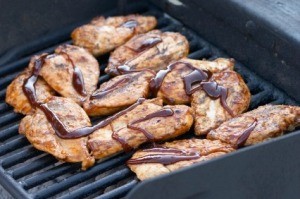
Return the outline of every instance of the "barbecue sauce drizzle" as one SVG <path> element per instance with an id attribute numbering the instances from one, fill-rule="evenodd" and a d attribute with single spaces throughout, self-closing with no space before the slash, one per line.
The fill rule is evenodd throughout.
<path id="1" fill-rule="evenodd" d="M 251 133 L 255 128 L 257 124 L 257 120 L 255 117 L 254 120 L 244 131 L 243 130 L 241 134 L 237 136 L 235 135 L 230 136 L 230 139 L 236 139 L 234 138 L 238 137 L 236 145 L 236 147 L 240 147 L 243 146 L 249 137 Z"/>
<path id="2" fill-rule="evenodd" d="M 165 117 L 172 116 L 174 113 L 172 109 L 168 108 L 166 109 L 164 109 L 157 111 L 145 116 L 145 117 L 138 119 L 132 122 L 127 125 L 127 128 L 135 130 L 142 132 L 147 139 L 147 141 L 154 143 L 155 139 L 153 135 L 146 130 L 146 129 L 134 126 L 134 124 L 136 124 L 144 121 L 149 120 L 156 117 Z M 122 146 L 122 147 L 126 152 L 131 150 L 132 148 L 126 141 L 122 139 L 118 136 L 117 132 L 113 132 L 112 136 L 116 141 L 117 139 Z"/>
<path id="3" fill-rule="evenodd" d="M 156 77 L 151 80 L 150 84 L 150 88 L 153 93 L 156 94 L 161 86 L 163 81 L 167 74 L 173 70 L 178 64 L 183 64 L 188 68 L 193 70 L 190 74 L 186 75 L 183 79 L 185 87 L 185 91 L 187 95 L 191 95 L 192 94 L 196 91 L 200 89 L 201 89 L 206 92 L 209 97 L 213 99 L 215 99 L 220 98 L 221 104 L 226 111 L 232 116 L 234 116 L 233 112 L 232 111 L 228 106 L 226 102 L 228 92 L 227 88 L 221 86 L 214 81 L 211 81 L 210 79 L 212 75 L 211 72 L 202 70 L 195 67 L 191 64 L 186 62 L 181 61 L 177 61 L 176 63 L 170 64 L 166 70 L 161 70 L 157 73 Z M 199 85 L 193 88 L 193 84 L 196 84 L 194 83 L 199 83 Z"/>
<path id="4" fill-rule="evenodd" d="M 153 163 L 159 163 L 165 165 L 167 165 L 175 163 L 180 161 L 191 160 L 197 159 L 201 157 L 199 153 L 197 152 L 186 152 L 188 151 L 173 148 L 159 147 L 155 147 L 153 148 L 141 150 L 144 152 L 154 152 L 155 154 L 146 155 L 135 159 L 131 159 L 127 161 L 127 164 L 134 164 Z"/>
<path id="5" fill-rule="evenodd" d="M 127 45 L 127 47 L 136 52 L 139 53 L 147 49 L 152 47 L 161 42 L 162 42 L 162 39 L 161 38 L 157 36 L 152 36 L 154 37 L 149 37 L 144 40 L 139 44 L 141 45 L 136 45 L 138 46 L 131 48 L 133 47 L 128 47 Z"/>
<path id="6" fill-rule="evenodd" d="M 166 70 L 160 70 L 156 75 L 150 82 L 150 88 L 154 94 L 156 94 L 161 86 L 163 81 L 167 74 L 171 72 L 177 65 L 182 64 L 183 64 L 190 69 L 195 70 L 199 73 L 198 74 L 197 79 L 192 79 L 189 81 L 196 82 L 196 81 L 200 82 L 204 80 L 208 80 L 209 78 L 209 72 L 205 71 L 202 70 L 195 67 L 191 64 L 186 62 L 181 61 L 177 61 L 177 62 L 170 64 Z"/>
<path id="7" fill-rule="evenodd" d="M 87 94 L 84 85 L 84 79 L 81 70 L 75 65 L 73 61 L 70 57 L 66 52 L 63 51 L 58 54 L 65 55 L 68 62 L 70 62 L 73 67 L 74 72 L 73 70 L 72 82 L 73 86 L 77 93 L 78 93 L 83 96 L 86 96 Z"/>
<path id="8" fill-rule="evenodd" d="M 164 109 L 163 109 L 145 116 L 145 117 L 138 119 L 128 124 L 127 127 L 134 130 L 137 130 L 143 133 L 147 139 L 149 141 L 154 142 L 155 140 L 154 136 L 145 129 L 138 127 L 134 126 L 134 124 L 135 124 L 149 120 L 156 117 L 166 117 L 171 116 L 175 113 L 174 112 L 171 108 L 166 108 Z"/>
<path id="9" fill-rule="evenodd" d="M 143 53 L 147 51 L 144 50 L 146 50 L 153 47 L 162 41 L 161 37 L 155 36 L 147 38 L 137 47 L 135 48 L 127 47 L 130 49 L 138 53 L 138 54 L 131 59 L 127 61 L 122 65 L 116 66 L 116 69 L 119 74 L 125 74 L 134 72 L 147 71 L 151 72 L 152 73 L 156 74 L 153 70 L 147 69 L 143 69 L 137 70 L 139 69 L 131 70 L 130 66 L 128 66 L 128 62 L 129 62 L 143 54 Z"/>
<path id="10" fill-rule="evenodd" d="M 38 108 L 43 111 L 47 119 L 53 128 L 58 137 L 65 139 L 73 139 L 81 137 L 86 136 L 99 129 L 110 124 L 114 120 L 132 110 L 136 107 L 144 102 L 146 100 L 143 98 L 139 98 L 137 102 L 126 109 L 121 111 L 114 115 L 104 120 L 93 126 L 80 128 L 73 131 L 69 132 L 64 125 L 59 119 L 56 114 L 52 112 L 46 104 L 41 103 L 37 101 L 35 86 L 35 84 L 38 79 L 39 73 L 45 61 L 47 55 L 43 55 L 35 61 L 31 76 L 27 79 L 25 81 L 22 88 L 26 96 L 30 103 L 34 108 Z M 163 109 L 158 111 L 145 116 L 146 117 L 133 121 L 132 123 L 128 124 L 128 128 L 131 128 L 142 132 L 146 137 L 148 139 L 153 141 L 155 137 L 145 130 L 134 126 L 133 125 L 150 119 L 156 117 L 165 117 L 172 116 L 174 113 L 172 109 Z M 126 141 L 121 138 L 113 131 L 112 138 L 119 142 L 125 150 L 132 149 L 126 142 Z"/>
<path id="11" fill-rule="evenodd" d="M 120 25 L 120 27 L 123 27 L 133 29 L 137 27 L 139 23 L 135 20 L 129 20 L 125 22 Z"/>
<path id="12" fill-rule="evenodd" d="M 90 99 L 92 100 L 95 99 L 100 99 L 109 93 L 110 93 L 115 90 L 119 87 L 126 83 L 130 81 L 130 79 L 131 78 L 127 77 L 123 79 L 121 79 L 118 81 L 114 83 L 114 84 L 103 90 L 95 93 L 91 95 Z"/>

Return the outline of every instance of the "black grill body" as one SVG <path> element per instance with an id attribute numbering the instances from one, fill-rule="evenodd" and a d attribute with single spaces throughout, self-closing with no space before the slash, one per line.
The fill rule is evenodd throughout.
<path id="1" fill-rule="evenodd" d="M 242 149 L 226 156 L 209 161 L 140 183 L 135 176 L 124 164 L 133 153 L 123 153 L 99 162 L 93 167 L 85 171 L 80 171 L 80 164 L 72 164 L 60 162 L 50 155 L 33 148 L 24 136 L 18 134 L 18 126 L 22 116 L 13 112 L 11 107 L 5 104 L 5 94 L 7 85 L 12 81 L 14 77 L 26 67 L 31 56 L 43 52 L 52 52 L 58 45 L 71 42 L 69 36 L 74 27 L 87 22 L 83 22 L 74 24 L 7 52 L 0 59 L 0 142 L 0 182 L 15 198 L 118 198 L 122 197 L 133 198 L 277 198 L 297 198 L 300 194 L 299 186 L 300 182 L 300 160 L 298 156 L 300 145 L 300 131 L 295 131 L 289 134 L 264 143 Z M 172 8 L 173 4 L 162 4 L 155 1 L 156 5 L 160 5 L 164 10 L 158 8 L 153 3 L 145 2 L 126 4 L 122 0 L 120 5 L 126 5 L 126 9 L 119 9 L 126 13 L 136 13 L 154 15 L 158 20 L 158 29 L 165 31 L 176 31 L 185 35 L 190 43 L 190 58 L 212 60 L 218 57 L 232 57 L 230 50 L 226 53 L 208 42 L 199 34 L 168 15 L 165 11 L 179 12 L 177 7 Z M 250 109 L 269 103 L 276 104 L 299 104 L 282 90 L 281 90 L 264 80 L 265 74 L 259 73 L 261 77 L 253 72 L 253 66 L 249 69 L 248 65 L 243 65 L 236 56 L 237 62 L 235 70 L 242 75 L 251 91 L 252 97 Z M 99 59 L 102 74 L 99 79 L 99 83 L 107 81 L 110 77 L 103 72 L 106 65 L 108 56 L 104 56 Z M 112 15 L 121 14 L 115 9 L 105 13 L 100 12 L 99 15 Z M 174 16 L 181 18 L 189 14 Z M 182 23 L 190 21 L 181 19 Z M 187 136 L 192 135 L 191 131 Z M 197 26 L 192 28 L 197 30 Z"/>

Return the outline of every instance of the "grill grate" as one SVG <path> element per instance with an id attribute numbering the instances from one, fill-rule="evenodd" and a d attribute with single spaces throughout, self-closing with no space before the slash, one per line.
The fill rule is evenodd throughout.
<path id="1" fill-rule="evenodd" d="M 53 52 L 57 45 L 67 43 L 71 43 L 69 36 L 71 31 L 74 27 L 74 25 L 59 32 L 14 50 L 0 58 L 0 62 L 1 66 L 0 71 L 0 152 L 0 181 L 9 191 L 13 196 L 23 198 L 50 198 L 55 197 L 67 199 L 82 198 L 113 198 L 122 197 L 138 183 L 134 175 L 124 164 L 126 160 L 130 157 L 132 153 L 126 154 L 123 153 L 99 162 L 93 167 L 86 171 L 80 171 L 80 164 L 72 164 L 59 162 L 52 156 L 37 150 L 31 146 L 24 136 L 18 134 L 18 128 L 19 122 L 22 116 L 13 112 L 12 108 L 5 103 L 5 94 L 7 85 L 13 80 L 16 75 L 24 69 L 27 65 L 31 56 L 43 52 Z M 128 10 L 132 13 L 137 13 L 153 15 L 157 17 L 158 21 L 158 28 L 163 31 L 175 31 L 180 32 L 186 36 L 190 43 L 190 58 L 212 60 L 218 57 L 227 57 L 224 53 L 207 42 L 198 36 L 192 31 L 187 29 L 179 22 L 173 19 L 156 8 L 147 4 L 138 4 Z M 250 71 L 240 63 L 237 63 L 235 70 L 242 75 L 250 89 L 252 94 L 250 110 L 266 103 L 281 104 L 295 104 L 297 103 L 282 92 Z M 99 58 L 99 61 L 102 74 L 107 62 L 108 55 Z M 99 79 L 99 84 L 108 80 L 109 75 L 101 75 Z M 110 15 L 115 14 L 113 11 L 107 14 Z"/>

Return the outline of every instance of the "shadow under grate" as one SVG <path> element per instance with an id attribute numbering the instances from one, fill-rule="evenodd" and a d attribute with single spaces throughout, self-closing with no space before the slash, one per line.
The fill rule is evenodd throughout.
<path id="1" fill-rule="evenodd" d="M 1 166 L 0 169 L 0 182 L 7 185 L 9 191 L 16 197 L 29 198 L 62 198 L 66 199 L 81 198 L 116 198 L 125 196 L 138 182 L 135 178 L 135 176 L 124 164 L 130 157 L 132 153 L 126 154 L 119 154 L 97 163 L 95 166 L 86 171 L 80 171 L 80 164 L 72 164 L 59 162 L 53 157 L 33 148 L 23 135 L 18 135 L 18 125 L 22 116 L 13 112 L 12 108 L 5 104 L 4 100 L 7 85 L 26 67 L 31 56 L 43 52 L 52 52 L 59 45 L 71 42 L 69 37 L 74 25 L 65 29 L 62 33 L 58 33 L 48 36 L 50 38 L 35 41 L 35 52 L 28 51 L 22 52 L 22 49 L 28 50 L 29 48 L 21 47 L 17 54 L 27 55 L 12 61 L 8 58 L 0 58 L 0 62 L 6 62 L 5 66 L 0 69 L 0 159 Z M 147 4 L 136 4 L 127 11 L 131 13 L 138 13 L 157 16 L 158 22 L 158 29 L 165 31 L 176 31 L 185 35 L 188 39 L 190 43 L 190 51 L 189 58 L 198 59 L 205 59 L 212 60 L 218 57 L 229 57 L 218 49 L 207 42 L 190 30 L 185 28 L 182 24 L 156 8 Z M 297 104 L 291 99 L 287 95 L 256 75 L 241 64 L 237 62 L 235 70 L 240 73 L 245 80 L 252 94 L 250 109 L 269 103 L 278 104 Z M 108 56 L 106 55 L 98 59 L 102 74 L 99 79 L 99 84 L 107 81 L 110 77 L 102 73 L 106 65 Z M 115 11 L 106 13 L 106 15 L 115 15 Z M 48 41 L 45 43 L 40 43 L 43 41 Z"/>

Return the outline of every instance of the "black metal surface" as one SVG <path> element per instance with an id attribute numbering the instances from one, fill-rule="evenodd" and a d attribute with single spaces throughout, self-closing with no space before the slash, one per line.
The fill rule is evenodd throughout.
<path id="1" fill-rule="evenodd" d="M 34 149 L 23 136 L 18 134 L 18 125 L 22 116 L 18 114 L 13 113 L 12 108 L 6 105 L 4 101 L 6 88 L 16 75 L 26 67 L 31 56 L 38 53 L 45 52 L 52 52 L 55 47 L 63 43 L 70 43 L 69 36 L 70 32 L 66 31 L 65 34 L 57 34 L 59 38 L 69 38 L 65 40 L 57 39 L 57 43 L 51 43 L 50 46 L 43 43 L 47 38 L 38 39 L 36 43 L 38 50 L 30 53 L 21 53 L 28 55 L 14 59 L 14 55 L 5 60 L 7 64 L 0 67 L 0 105 L 1 109 L 0 118 L 0 182 L 15 198 L 47 198 L 51 197 L 60 198 L 112 198 L 123 197 L 129 191 L 138 184 L 135 176 L 124 164 L 131 154 L 120 154 L 98 163 L 93 167 L 85 171 L 80 171 L 80 164 L 61 163 L 51 156 L 47 154 Z M 157 17 L 158 21 L 158 28 L 164 31 L 176 31 L 180 32 L 186 36 L 190 43 L 190 52 L 189 57 L 196 59 L 207 59 L 211 60 L 220 57 L 227 57 L 225 54 L 198 36 L 193 32 L 185 28 L 178 22 L 154 7 L 146 4 L 136 4 L 124 12 L 131 13 L 139 13 L 153 15 Z M 282 104 L 295 104 L 296 102 L 291 99 L 283 92 L 279 90 L 256 75 L 241 64 L 237 62 L 236 69 L 244 78 L 252 93 L 252 97 L 250 109 L 267 103 Z M 104 56 L 98 60 L 100 61 L 102 74 L 108 57 Z M 139 189 L 132 194 L 141 193 L 150 195 L 155 194 L 145 191 L 146 189 Z M 104 82 L 110 78 L 106 75 L 101 75 L 99 82 Z M 263 148 L 259 146 L 245 149 L 244 151 L 252 151 L 251 148 Z M 171 197 L 174 195 L 165 195 L 162 191 L 160 196 L 167 196 Z M 148 183 L 142 183 L 140 187 L 155 181 L 152 180 Z M 114 15 L 113 11 L 105 14 Z M 166 190 L 173 186 L 165 186 Z M 191 171 L 200 168 L 196 166 Z M 29 49 L 26 46 L 21 49 Z M 228 155 L 228 158 L 234 155 Z"/>

